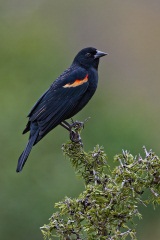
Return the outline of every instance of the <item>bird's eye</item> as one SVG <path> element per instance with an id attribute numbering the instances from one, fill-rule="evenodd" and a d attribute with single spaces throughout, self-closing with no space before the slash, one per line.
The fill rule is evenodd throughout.
<path id="1" fill-rule="evenodd" d="M 86 56 L 89 57 L 91 56 L 91 53 L 87 53 Z"/>

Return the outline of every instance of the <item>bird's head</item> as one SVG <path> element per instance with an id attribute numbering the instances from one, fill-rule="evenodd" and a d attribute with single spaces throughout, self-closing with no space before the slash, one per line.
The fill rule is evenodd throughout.
<path id="1" fill-rule="evenodd" d="M 95 67 L 97 70 L 99 62 L 99 58 L 104 57 L 102 56 L 108 55 L 107 53 L 100 51 L 95 48 L 91 47 L 90 47 L 82 49 L 79 53 L 78 53 L 74 59 L 73 63 L 82 65 L 83 66 L 87 68 L 91 67 Z"/>

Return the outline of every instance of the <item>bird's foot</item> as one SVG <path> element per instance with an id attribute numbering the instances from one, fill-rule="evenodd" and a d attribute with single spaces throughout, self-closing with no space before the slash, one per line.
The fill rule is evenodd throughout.
<path id="1" fill-rule="evenodd" d="M 61 122 L 61 126 L 62 126 L 67 129 L 70 133 L 70 139 L 72 142 L 79 143 L 82 145 L 83 145 L 82 142 L 80 135 L 81 130 L 84 129 L 84 123 L 88 121 L 90 117 L 88 117 L 88 118 L 83 121 L 85 122 L 75 121 L 74 123 L 73 119 L 71 119 L 72 123 L 73 124 L 69 124 L 69 123 L 65 121 Z"/>
<path id="2" fill-rule="evenodd" d="M 74 122 L 72 118 L 71 121 L 72 119 L 72 124 L 70 126 L 70 139 L 72 142 L 79 143 L 82 145 L 83 145 L 80 135 L 81 130 L 85 128 L 84 127 L 85 122 L 86 122 L 88 121 L 90 117 L 86 119 L 85 118 L 84 122 L 76 121 Z"/>
<path id="3" fill-rule="evenodd" d="M 72 118 L 71 117 L 72 125 L 71 123 L 70 127 L 75 129 L 76 130 L 81 131 L 79 130 L 84 129 L 84 125 L 86 121 L 87 122 L 90 118 L 89 116 L 88 118 L 86 118 L 83 122 L 77 121 L 74 122 Z"/>
<path id="4" fill-rule="evenodd" d="M 72 118 L 72 124 L 70 125 L 71 129 L 74 128 L 76 132 L 77 131 L 81 131 L 81 129 L 84 129 L 84 124 L 85 120 L 84 122 L 76 121 L 74 122 Z"/>
<path id="5" fill-rule="evenodd" d="M 82 143 L 82 141 L 79 133 L 73 130 L 71 130 L 70 133 L 70 140 L 75 143 Z"/>
<path id="6" fill-rule="evenodd" d="M 77 143 L 81 143 L 82 145 L 82 141 L 80 135 L 81 130 L 84 128 L 84 122 L 75 121 L 74 123 L 72 119 L 72 124 L 70 126 L 70 139 L 71 141 Z"/>

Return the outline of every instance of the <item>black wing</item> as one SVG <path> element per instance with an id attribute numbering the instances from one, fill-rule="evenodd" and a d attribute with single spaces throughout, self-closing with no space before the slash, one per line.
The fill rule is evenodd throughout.
<path id="1" fill-rule="evenodd" d="M 88 76 L 85 71 L 81 72 L 76 70 L 76 76 L 74 71 L 72 71 L 69 75 L 65 73 L 65 77 L 57 79 L 49 89 L 45 92 L 32 109 L 28 116 L 30 124 L 35 123 L 38 125 L 39 131 L 39 137 L 41 138 L 60 123 L 66 119 L 72 116 L 72 112 L 74 112 L 78 103 L 82 100 L 85 93 L 89 85 L 88 80 Z M 77 76 L 81 76 L 78 78 Z"/>

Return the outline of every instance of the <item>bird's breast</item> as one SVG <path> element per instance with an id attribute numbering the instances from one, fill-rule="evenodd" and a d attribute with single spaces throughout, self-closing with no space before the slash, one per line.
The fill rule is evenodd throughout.
<path id="1" fill-rule="evenodd" d="M 89 86 L 89 90 L 95 92 L 96 89 L 98 84 L 98 74 L 97 70 L 93 69 L 90 71 L 89 70 L 88 78 Z"/>

